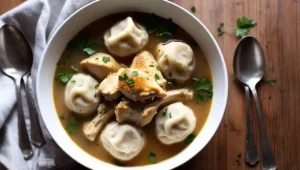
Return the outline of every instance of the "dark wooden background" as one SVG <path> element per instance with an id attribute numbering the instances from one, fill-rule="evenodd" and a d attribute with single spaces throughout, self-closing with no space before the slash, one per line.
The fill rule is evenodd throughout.
<path id="1" fill-rule="evenodd" d="M 259 164 L 255 167 L 250 167 L 246 165 L 244 161 L 245 139 L 246 134 L 245 97 L 242 89 L 238 83 L 234 81 L 234 75 L 232 67 L 233 55 L 238 39 L 231 33 L 218 37 L 216 31 L 218 26 L 222 21 L 225 25 L 225 29 L 234 27 L 237 18 L 244 16 L 251 18 L 257 21 L 257 26 L 251 30 L 250 34 L 256 37 L 263 47 L 266 58 L 266 71 L 265 78 L 272 78 L 277 79 L 277 83 L 273 86 L 262 84 L 258 87 L 259 95 L 261 101 L 265 125 L 266 127 L 270 145 L 275 155 L 279 170 L 300 170 L 300 74 L 300 0 L 191 0 L 172 0 L 187 9 L 196 6 L 196 15 L 208 28 L 212 32 L 221 48 L 225 58 L 229 77 L 229 98 L 225 115 L 221 124 L 217 132 L 213 138 L 209 143 L 198 155 L 178 169 L 206 170 L 238 170 L 261 169 Z M 0 15 L 23 2 L 23 0 L 0 0 Z M 253 125 L 258 147 L 259 145 L 259 133 L 257 117 L 254 107 L 254 103 L 252 103 L 252 108 L 254 119 Z M 241 153 L 241 158 L 237 157 Z"/>

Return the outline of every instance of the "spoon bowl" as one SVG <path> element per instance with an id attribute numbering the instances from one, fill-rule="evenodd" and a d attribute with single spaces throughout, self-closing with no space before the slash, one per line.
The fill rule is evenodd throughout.
<path id="1" fill-rule="evenodd" d="M 234 57 L 234 71 L 237 79 L 243 83 L 248 85 L 255 86 L 262 78 L 264 74 L 265 63 L 264 54 L 262 49 L 259 43 L 255 38 L 250 36 L 247 36 L 240 40 L 240 41 L 235 52 Z"/>
<path id="2" fill-rule="evenodd" d="M 0 66 L 5 74 L 11 77 L 16 78 L 22 77 L 28 72 L 29 72 L 32 65 L 33 59 L 31 48 L 26 38 L 20 30 L 15 27 L 11 25 L 4 25 L 0 31 L 0 61 Z"/>

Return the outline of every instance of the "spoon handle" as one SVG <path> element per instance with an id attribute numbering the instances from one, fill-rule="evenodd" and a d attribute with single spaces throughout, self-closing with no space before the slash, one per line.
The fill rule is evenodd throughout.
<path id="1" fill-rule="evenodd" d="M 23 79 L 25 86 L 26 96 L 28 104 L 29 112 L 30 116 L 31 128 L 31 140 L 32 144 L 38 147 L 41 147 L 45 142 L 45 140 L 39 123 L 38 116 L 38 112 L 35 106 L 34 105 L 32 98 L 30 96 L 30 90 L 28 82 L 29 76 L 31 74 L 27 73 L 23 78 Z"/>
<path id="2" fill-rule="evenodd" d="M 19 141 L 18 141 L 20 149 L 25 160 L 29 159 L 33 156 L 33 152 L 29 138 L 26 127 L 26 125 L 23 110 L 21 95 L 21 88 L 22 78 L 18 78 L 16 79 L 15 80 L 16 84 L 17 100 L 18 118 L 18 129 Z"/>
<path id="3" fill-rule="evenodd" d="M 255 86 L 249 88 L 251 89 L 255 101 L 258 117 L 260 129 L 261 141 L 262 159 L 262 170 L 276 170 L 277 168 L 277 166 L 272 152 L 268 141 L 266 131 L 264 125 L 263 118 L 259 101 L 256 89 L 255 90 Z"/>
<path id="4" fill-rule="evenodd" d="M 250 95 L 249 87 L 248 86 L 244 86 L 246 97 L 246 110 L 247 124 L 247 128 L 246 145 L 246 152 L 245 156 L 246 162 L 252 166 L 256 164 L 259 160 L 259 158 L 257 148 L 255 143 L 255 139 L 252 127 L 251 112 Z"/>

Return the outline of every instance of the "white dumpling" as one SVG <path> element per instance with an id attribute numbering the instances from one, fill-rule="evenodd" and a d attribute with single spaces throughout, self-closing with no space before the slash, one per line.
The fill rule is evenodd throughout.
<path id="1" fill-rule="evenodd" d="M 116 122 L 115 122 L 108 124 L 102 132 L 100 138 L 101 142 L 106 150 L 114 157 L 122 161 L 126 161 L 130 160 L 139 154 L 144 147 L 145 143 L 145 138 L 144 134 L 141 129 L 129 124 L 120 124 Z"/>
<path id="2" fill-rule="evenodd" d="M 79 115 L 86 116 L 97 110 L 100 100 L 100 96 L 96 95 L 96 86 L 100 83 L 92 77 L 91 76 L 80 73 L 79 73 L 72 76 L 71 80 L 67 83 L 65 91 L 65 105 L 72 111 L 79 114 Z"/>
<path id="3" fill-rule="evenodd" d="M 148 40 L 148 34 L 144 27 L 137 23 L 133 21 L 132 17 L 128 17 L 125 19 L 120 21 L 114 25 L 108 30 L 106 31 L 104 35 L 105 45 L 110 53 L 120 57 L 125 57 L 133 54 L 138 52 L 147 44 Z"/>
<path id="4" fill-rule="evenodd" d="M 193 72 L 195 68 L 195 60 L 193 51 L 190 46 L 186 44 L 186 43 L 174 41 L 166 44 L 160 44 L 157 46 L 156 53 L 156 58 L 159 66 L 166 79 L 173 80 L 177 82 L 178 83 L 182 83 L 189 79 Z"/>
<path id="5" fill-rule="evenodd" d="M 177 102 L 170 105 L 169 105 L 160 111 L 156 117 L 156 134 L 158 139 L 163 143 L 168 145 L 171 144 L 177 143 L 182 141 L 190 134 L 194 131 L 196 123 L 196 118 L 192 110 L 181 102 Z"/>

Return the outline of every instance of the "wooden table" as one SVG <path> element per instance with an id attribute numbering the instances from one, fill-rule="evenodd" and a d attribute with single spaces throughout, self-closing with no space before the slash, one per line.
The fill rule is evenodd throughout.
<path id="1" fill-rule="evenodd" d="M 233 33 L 226 34 L 219 38 L 216 31 L 219 24 L 223 22 L 226 28 L 234 27 L 237 18 L 244 16 L 256 20 L 258 25 L 249 33 L 257 38 L 263 47 L 266 58 L 266 71 L 265 78 L 273 78 L 278 80 L 273 86 L 262 84 L 258 87 L 259 95 L 261 101 L 264 120 L 271 148 L 275 156 L 279 170 L 300 170 L 300 58 L 300 0 L 213 0 L 174 0 L 172 1 L 188 9 L 195 5 L 196 9 L 196 15 L 208 28 L 212 32 L 221 48 L 225 58 L 229 77 L 229 98 L 225 115 L 221 124 L 216 134 L 206 147 L 194 158 L 177 169 L 206 170 L 213 170 L 260 169 L 260 163 L 254 168 L 247 166 L 244 162 L 245 139 L 246 133 L 245 97 L 242 88 L 234 79 L 234 75 L 232 67 L 233 55 L 236 46 L 239 39 L 235 37 Z M 4 13 L 22 2 L 22 0 L 0 0 L 0 14 Z M 258 147 L 259 145 L 259 133 L 257 117 L 255 112 L 254 103 L 252 103 L 252 107 L 254 119 L 253 124 Z M 237 157 L 241 152 L 241 158 Z"/>

